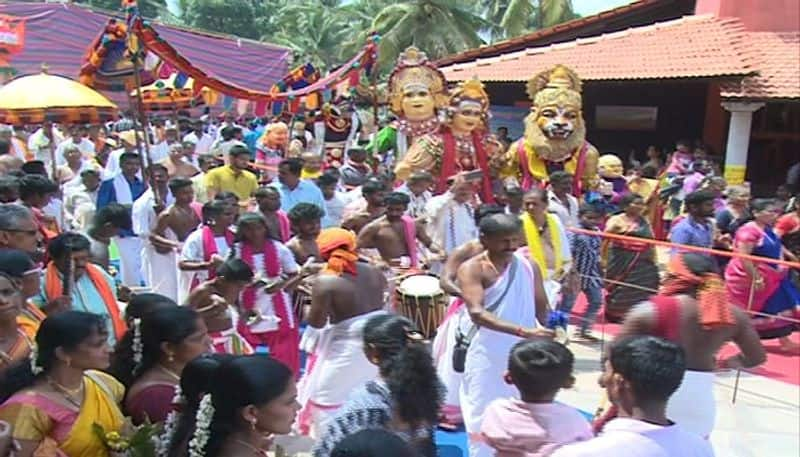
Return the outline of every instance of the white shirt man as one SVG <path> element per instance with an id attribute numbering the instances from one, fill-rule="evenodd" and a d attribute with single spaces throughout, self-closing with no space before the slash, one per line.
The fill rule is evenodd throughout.
<path id="1" fill-rule="evenodd" d="M 431 198 L 424 209 L 428 219 L 428 227 L 429 235 L 436 246 L 442 248 L 446 253 L 469 241 L 478 237 L 478 230 L 474 220 L 474 205 L 469 202 L 461 202 L 456 200 L 452 191 L 447 193 Z"/>
<path id="2" fill-rule="evenodd" d="M 409 196 L 410 200 L 407 211 L 408 215 L 416 219 L 425 216 L 426 207 L 428 203 L 433 197 L 432 193 L 426 190 L 416 196 L 409 188 L 407 184 L 404 184 L 397 188 L 397 192 L 402 192 Z"/>
<path id="3" fill-rule="evenodd" d="M 565 228 L 577 227 L 579 221 L 578 217 L 579 203 L 576 197 L 575 197 L 570 194 L 565 195 L 567 202 L 562 201 L 551 189 L 548 193 L 548 211 L 557 215 Z"/>
<path id="4" fill-rule="evenodd" d="M 64 154 L 65 148 L 70 145 L 76 145 L 81 152 L 84 159 L 89 159 L 95 154 L 95 147 L 93 143 L 86 138 L 81 138 L 79 142 L 75 141 L 74 137 L 70 137 L 59 143 L 55 152 L 56 160 L 56 164 L 59 166 L 66 165 L 66 160 Z"/>

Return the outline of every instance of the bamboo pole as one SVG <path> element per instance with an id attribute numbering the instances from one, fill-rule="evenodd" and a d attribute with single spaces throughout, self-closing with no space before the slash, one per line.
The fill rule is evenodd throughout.
<path id="1" fill-rule="evenodd" d="M 141 127 L 144 144 L 143 164 L 146 168 L 152 165 L 152 160 L 150 154 L 149 142 L 146 129 L 147 123 L 147 119 L 142 99 L 142 89 L 139 61 L 141 51 L 137 50 L 133 57 L 134 77 L 136 88 L 137 111 L 139 122 L 134 122 L 134 126 L 140 125 Z M 159 190 L 156 186 L 152 186 L 153 195 L 157 206 L 162 202 Z M 141 154 L 140 140 L 138 134 L 138 130 L 134 127 L 137 147 Z M 149 180 L 149 176 L 144 177 Z"/>

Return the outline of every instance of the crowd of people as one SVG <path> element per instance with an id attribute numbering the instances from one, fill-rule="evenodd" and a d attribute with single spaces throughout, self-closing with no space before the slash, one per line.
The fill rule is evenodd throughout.
<path id="1" fill-rule="evenodd" d="M 0 452 L 15 447 L 17 456 L 105 456 L 113 450 L 97 429 L 124 435 L 140 424 L 162 423 L 157 449 L 160 456 L 264 456 L 278 435 L 303 434 L 314 438 L 313 456 L 436 456 L 435 429 L 466 426 L 471 456 L 713 456 L 708 439 L 714 426 L 713 372 L 717 367 L 750 368 L 766 360 L 760 339 L 780 338 L 783 349 L 791 352 L 800 297 L 795 276 L 785 267 L 743 256 L 725 257 L 686 251 L 685 246 L 720 249 L 777 260 L 797 261 L 800 247 L 800 200 L 754 199 L 746 186 L 726 186 L 706 160 L 681 145 L 665 164 L 653 153 L 648 163 L 632 166 L 635 177 L 662 167 L 669 223 L 668 240 L 676 244 L 665 263 L 649 240 L 656 238 L 652 201 L 635 192 L 573 194 L 577 178 L 565 170 L 552 172 L 546 185 L 523 191 L 518 184 L 496 181 L 491 203 L 481 202 L 483 177 L 467 171 L 450 176 L 443 192 L 434 191 L 439 177 L 416 169 L 402 182 L 358 145 L 348 148 L 338 169 L 313 150 L 314 134 L 301 124 L 259 120 L 241 127 L 231 115 L 215 121 L 183 117 L 136 132 L 129 116 L 104 126 L 41 126 L 26 138 L 23 129 L 0 128 L 0 421 Z M 622 324 L 621 334 L 604 354 L 601 382 L 609 405 L 592 425 L 577 410 L 554 401 L 558 391 L 573 384 L 574 356 L 565 344 L 571 338 L 594 342 L 593 326 L 604 308 L 604 319 Z M 586 296 L 587 311 L 573 316 L 575 335 L 564 332 L 580 295 Z M 741 353 L 721 360 L 716 353 L 731 341 Z M 288 136 L 280 150 L 264 138 Z"/>

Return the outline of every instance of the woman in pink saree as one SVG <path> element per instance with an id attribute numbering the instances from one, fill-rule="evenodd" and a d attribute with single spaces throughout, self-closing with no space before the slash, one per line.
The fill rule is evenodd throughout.
<path id="1" fill-rule="evenodd" d="M 790 341 L 789 336 L 798 328 L 794 321 L 775 318 L 782 317 L 797 319 L 800 315 L 800 293 L 790 280 L 787 268 L 766 262 L 755 262 L 738 257 L 732 259 L 725 270 L 726 285 L 732 301 L 742 308 L 759 313 L 753 315 L 753 322 L 762 339 L 779 338 L 783 350 L 795 352 L 800 346 Z M 740 227 L 736 232 L 733 246 L 736 252 L 777 259 L 797 260 L 795 256 L 786 249 L 771 228 L 782 211 L 772 199 L 756 199 L 751 206 L 754 220 Z"/>

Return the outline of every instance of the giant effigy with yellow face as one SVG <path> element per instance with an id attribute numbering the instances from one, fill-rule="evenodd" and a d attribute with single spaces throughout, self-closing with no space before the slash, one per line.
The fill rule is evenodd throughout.
<path id="1" fill-rule="evenodd" d="M 444 193 L 447 189 L 447 180 L 458 173 L 480 169 L 484 171 L 481 196 L 486 202 L 492 197 L 486 144 L 489 116 L 489 98 L 482 83 L 475 78 L 459 84 L 452 92 L 445 110 L 445 122 L 437 131 L 426 134 L 414 141 L 407 153 L 395 167 L 396 179 L 405 180 L 415 171 L 427 171 L 435 177 L 435 193 Z"/>
<path id="2" fill-rule="evenodd" d="M 499 173 L 502 178 L 515 178 L 523 189 L 527 190 L 536 185 L 547 185 L 550 173 L 556 171 L 566 171 L 576 176 L 573 193 L 579 195 L 583 190 L 594 189 L 598 182 L 597 169 L 599 155 L 597 149 L 585 140 L 586 129 L 582 113 L 581 81 L 573 71 L 562 65 L 558 65 L 553 68 L 539 73 L 527 83 L 527 91 L 532 102 L 531 111 L 525 120 L 525 130 L 523 138 L 513 143 L 506 153 Z"/>
<path id="3" fill-rule="evenodd" d="M 439 127 L 438 110 L 447 103 L 446 78 L 428 59 L 425 53 L 412 46 L 408 48 L 398 57 L 398 61 L 388 80 L 389 102 L 390 108 L 397 118 L 397 120 L 379 131 L 375 139 L 367 147 L 367 152 L 377 152 L 382 158 L 391 151 L 395 160 L 402 158 L 416 138 L 436 131 Z"/>

